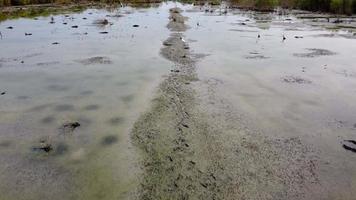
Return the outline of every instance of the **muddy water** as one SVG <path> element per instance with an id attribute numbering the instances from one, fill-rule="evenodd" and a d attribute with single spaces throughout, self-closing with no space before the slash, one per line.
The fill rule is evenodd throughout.
<path id="1" fill-rule="evenodd" d="M 354 67 L 356 44 L 352 33 L 343 30 L 333 29 L 333 25 L 300 20 L 294 15 L 282 16 L 232 10 L 226 12 L 224 8 L 197 7 L 172 3 L 164 3 L 155 8 L 137 9 L 126 7 L 108 11 L 103 9 L 89 9 L 81 13 L 31 19 L 8 20 L 0 24 L 1 37 L 0 46 L 0 199 L 139 199 L 143 197 L 180 197 L 231 199 L 241 198 L 250 199 L 354 199 L 356 188 L 355 153 L 342 148 L 342 140 L 355 140 L 356 108 L 356 71 Z M 131 141 L 131 131 L 135 121 L 143 139 L 141 146 L 149 149 L 148 155 L 143 154 Z M 169 8 L 179 6 L 186 25 L 182 28 L 169 21 Z M 158 90 L 167 96 L 173 95 L 172 100 L 154 99 L 156 111 L 146 113 L 147 120 L 137 121 L 142 113 L 150 110 L 151 100 Z M 168 133 L 167 138 L 144 137 L 147 129 Z M 283 154 L 278 161 L 286 164 L 279 174 L 272 153 Z M 175 141 L 187 150 L 170 154 L 170 145 Z M 163 41 L 177 43 L 180 49 L 173 49 L 168 45 L 160 56 Z M 275 142 L 278 150 L 272 151 L 262 137 Z M 159 101 L 169 109 L 173 103 L 182 111 L 175 113 L 171 110 L 160 107 Z M 245 142 L 241 129 L 254 135 Z M 201 109 L 206 113 L 196 115 L 196 102 L 196 98 Z M 43 143 L 52 145 L 48 153 L 43 148 Z M 64 125 L 79 122 L 79 127 L 72 128 Z M 196 68 L 198 78 L 189 78 Z M 177 115 L 185 116 L 184 126 Z M 279 143 L 293 141 L 293 146 Z M 162 113 L 159 118 L 149 113 Z M 183 127 L 173 126 L 177 120 Z M 143 166 L 141 160 L 146 160 L 149 165 Z M 159 166 L 150 165 L 156 161 L 160 161 Z M 161 153 L 159 143 L 165 144 Z M 177 53 L 184 53 L 183 60 Z M 235 157 L 236 151 L 241 157 Z"/>
<path id="2" fill-rule="evenodd" d="M 123 8 L 110 11 L 99 9 L 90 9 L 78 14 L 58 15 L 54 16 L 53 24 L 51 17 L 41 17 L 37 19 L 22 19 L 5 21 L 0 24 L 2 34 L 0 58 L 1 66 L 0 78 L 1 92 L 5 92 L 0 101 L 0 164 L 0 199 L 37 199 L 41 198 L 58 199 L 109 199 L 126 198 L 133 195 L 137 184 L 137 156 L 129 140 L 131 125 L 138 115 L 145 110 L 155 87 L 160 81 L 161 77 L 170 67 L 170 63 L 159 56 L 159 52 L 161 44 L 168 32 L 162 24 L 166 23 L 168 14 L 167 7 L 163 4 L 160 8 L 144 9 Z M 43 140 L 52 145 L 53 150 L 48 153 L 37 149 Z M 80 126 L 73 131 L 63 131 L 63 124 L 79 122 Z M 106 18 L 110 24 L 96 24 Z M 6 29 L 10 25 L 14 29 Z M 33 35 L 24 35 L 29 32 Z"/>
<path id="3" fill-rule="evenodd" d="M 190 24 L 193 28 L 187 32 L 187 37 L 198 41 L 191 43 L 191 48 L 198 52 L 203 52 L 210 55 L 197 64 L 201 80 L 214 88 L 214 92 L 225 102 L 229 102 L 232 107 L 228 108 L 236 111 L 263 135 L 276 138 L 299 138 L 306 144 L 312 147 L 321 159 L 317 170 L 324 195 L 312 198 L 337 199 L 354 199 L 356 188 L 355 152 L 345 150 L 342 146 L 342 140 L 355 139 L 356 109 L 356 93 L 355 64 L 356 38 L 348 31 L 336 29 L 332 30 L 324 29 L 326 25 L 322 23 L 316 23 L 312 26 L 308 25 L 311 21 L 304 21 L 293 15 L 282 16 L 266 15 L 236 11 L 221 16 L 218 9 L 215 13 L 196 12 L 188 14 L 191 19 Z M 198 83 L 197 90 L 202 92 L 202 87 Z M 207 94 L 203 93 L 201 98 L 206 100 Z M 346 35 L 351 37 L 342 37 Z"/>

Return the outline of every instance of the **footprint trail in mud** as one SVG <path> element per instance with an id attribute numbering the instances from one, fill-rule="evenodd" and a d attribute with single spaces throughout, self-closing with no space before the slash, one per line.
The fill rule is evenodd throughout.
<path id="1" fill-rule="evenodd" d="M 160 91 L 153 103 L 152 110 L 144 115 L 135 125 L 133 132 L 133 139 L 142 150 L 146 157 L 143 162 L 145 174 L 142 186 L 142 199 L 187 199 L 195 196 L 197 198 L 203 194 L 201 187 L 207 190 L 207 186 L 196 181 L 201 175 L 198 169 L 195 167 L 196 163 L 192 158 L 194 151 L 188 138 L 194 125 L 191 123 L 189 111 L 194 101 L 192 89 L 189 86 L 190 82 L 195 81 L 197 78 L 195 71 L 195 61 L 190 53 L 188 44 L 184 42 L 182 31 L 184 31 L 188 28 L 185 24 L 186 18 L 181 15 L 181 9 L 175 8 L 170 9 L 170 21 L 167 26 L 172 32 L 169 38 L 163 42 L 164 47 L 161 50 L 161 55 L 174 63 L 174 68 L 166 79 L 159 86 Z"/>

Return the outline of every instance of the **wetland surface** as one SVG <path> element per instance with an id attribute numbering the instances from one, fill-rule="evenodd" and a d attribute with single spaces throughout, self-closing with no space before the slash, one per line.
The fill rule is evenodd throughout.
<path id="1" fill-rule="evenodd" d="M 356 53 L 356 23 L 353 17 L 342 18 L 342 23 L 332 23 L 339 19 L 330 16 L 298 11 L 277 11 L 273 13 L 262 13 L 235 9 L 224 4 L 220 6 L 196 6 L 171 2 L 166 2 L 145 8 L 129 7 L 89 8 L 79 12 L 0 21 L 0 200 L 41 199 L 272 199 L 333 199 L 354 200 L 356 195 Z"/>

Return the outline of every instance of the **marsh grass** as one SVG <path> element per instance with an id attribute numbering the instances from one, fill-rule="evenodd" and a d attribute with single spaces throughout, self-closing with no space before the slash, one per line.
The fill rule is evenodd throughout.
<path id="1" fill-rule="evenodd" d="M 69 5 L 67 6 L 31 6 L 24 8 L 5 10 L 1 11 L 0 14 L 0 21 L 7 20 L 7 19 L 28 18 L 34 18 L 40 16 L 49 16 L 54 14 L 67 13 L 81 12 L 86 9 L 84 5 Z"/>

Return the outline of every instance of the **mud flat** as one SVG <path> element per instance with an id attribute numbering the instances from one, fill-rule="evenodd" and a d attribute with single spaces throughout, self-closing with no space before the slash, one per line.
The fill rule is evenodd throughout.
<path id="1" fill-rule="evenodd" d="M 142 178 L 141 199 L 307 199 L 314 196 L 307 191 L 311 188 L 319 191 L 318 176 L 315 172 L 318 160 L 312 149 L 305 145 L 297 138 L 290 138 L 274 140 L 259 134 L 258 130 L 250 129 L 248 123 L 233 109 L 233 105 L 219 96 L 214 90 L 219 81 L 214 79 L 206 80 L 199 80 L 196 71 L 196 63 L 198 62 L 184 38 L 184 32 L 187 28 L 185 24 L 187 18 L 182 16 L 182 11 L 178 8 L 171 8 L 170 13 L 170 21 L 167 27 L 172 31 L 171 35 L 164 43 L 160 53 L 173 64 L 173 68 L 165 80 L 160 84 L 157 96 L 153 101 L 152 108 L 135 123 L 132 135 L 134 142 L 140 148 L 143 155 L 142 166 L 144 173 Z"/>
<path id="2" fill-rule="evenodd" d="M 128 6 L 100 9 L 88 8 L 79 13 L 67 12 L 63 15 L 56 13 L 32 18 L 7 20 L 0 22 L 1 39 L 0 44 L 7 47 L 0 55 L 0 162 L 0 195 L 0 200 L 61 199 L 109 200 L 116 199 L 174 199 L 333 200 L 354 200 L 356 188 L 355 132 L 356 128 L 356 72 L 354 68 L 356 45 L 352 32 L 347 32 L 337 24 L 324 20 L 313 23 L 292 13 L 260 13 L 221 6 L 180 4 L 176 2 L 164 2 L 157 7 L 135 8 Z"/>

